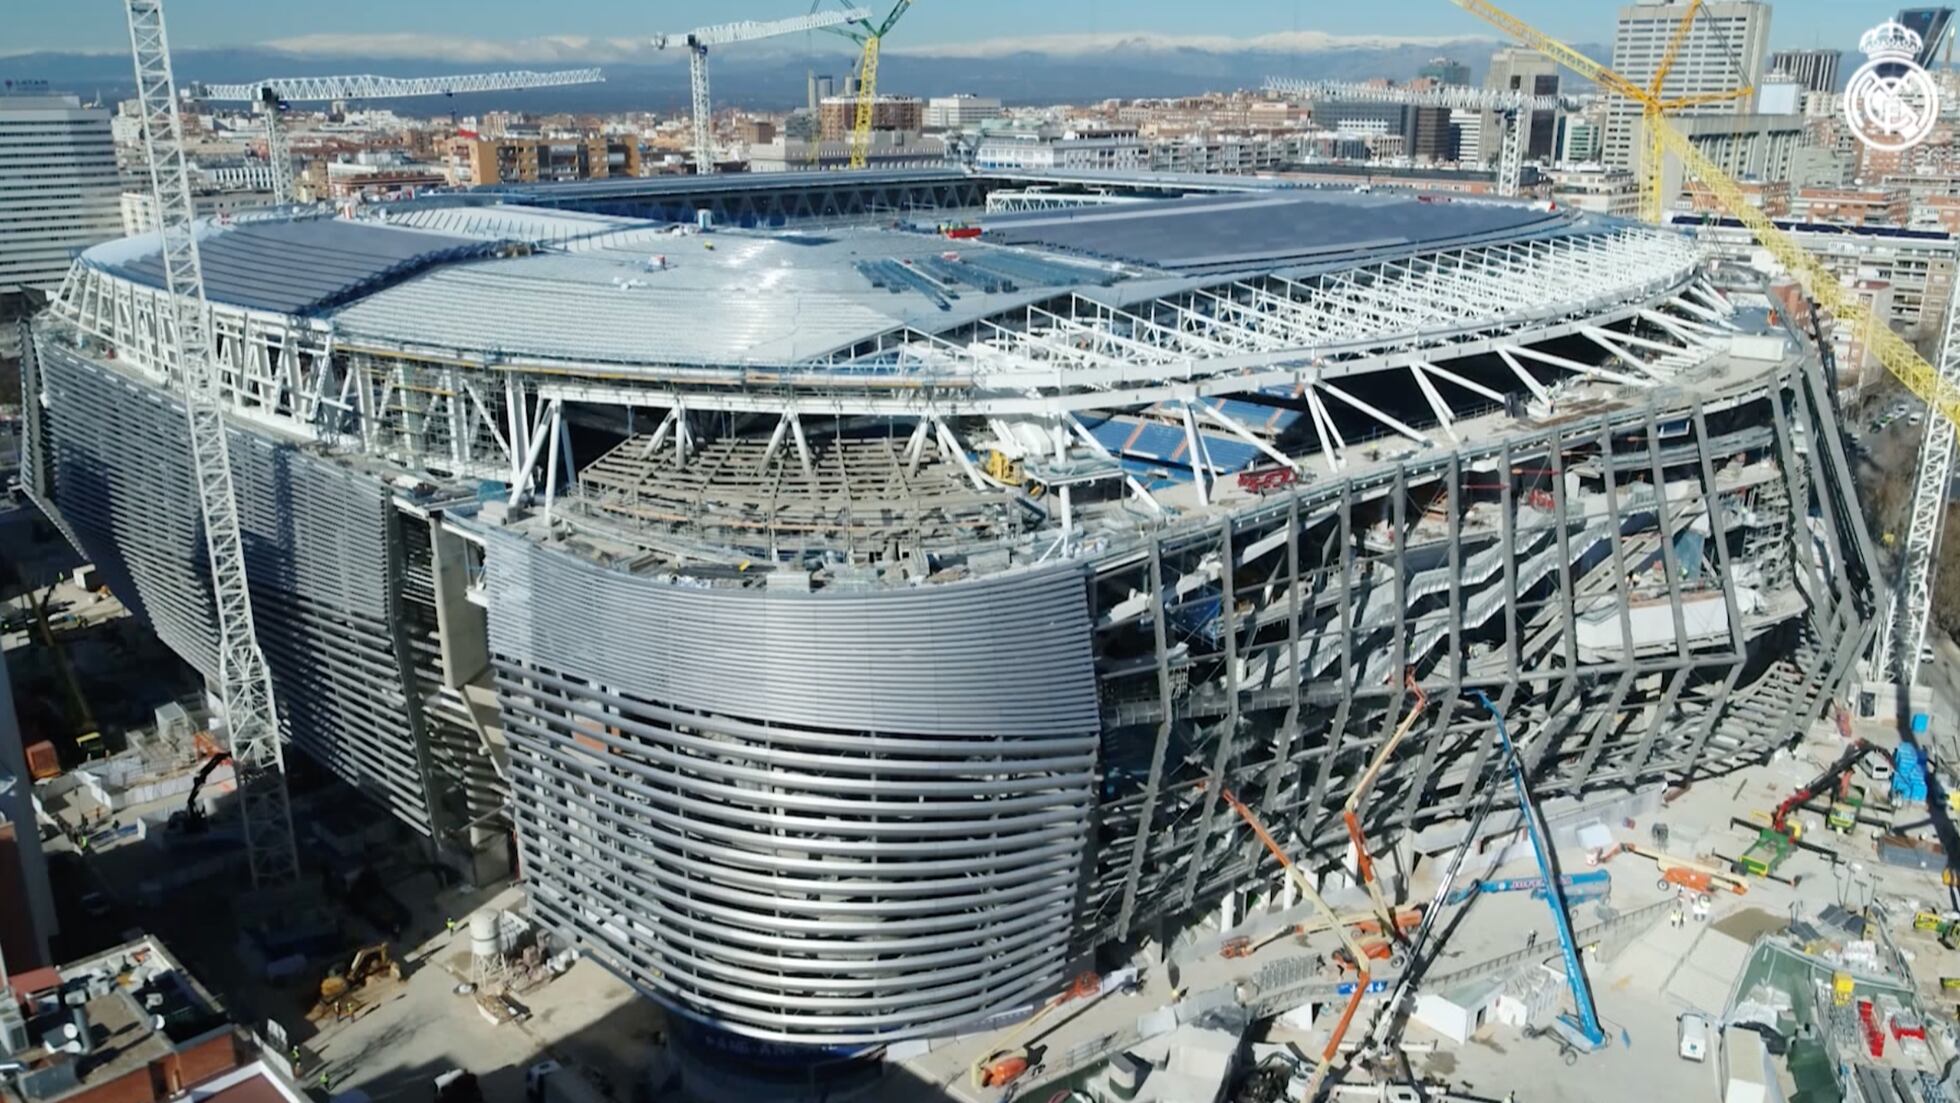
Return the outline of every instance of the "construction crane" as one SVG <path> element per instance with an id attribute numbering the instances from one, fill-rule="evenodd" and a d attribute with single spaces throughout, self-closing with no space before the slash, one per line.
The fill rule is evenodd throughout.
<path id="1" fill-rule="evenodd" d="M 1381 891 L 1368 850 L 1359 814 L 1360 803 L 1387 762 L 1405 739 L 1426 706 L 1428 697 L 1415 680 L 1412 671 L 1405 671 L 1404 680 L 1406 688 L 1414 695 L 1414 703 L 1391 736 L 1378 751 L 1351 791 L 1343 807 L 1343 821 L 1355 851 L 1357 877 L 1366 887 L 1377 916 L 1386 932 L 1400 939 L 1395 919 Z"/>
<path id="2" fill-rule="evenodd" d="M 1840 785 L 1860 761 L 1877 748 L 1862 738 L 1849 744 L 1837 759 L 1817 776 L 1780 802 L 1771 813 L 1768 826 L 1760 831 L 1757 840 L 1735 861 L 1735 872 L 1762 876 L 1771 876 L 1793 850 L 1800 837 L 1800 829 L 1790 822 L 1792 815 L 1808 801 L 1828 791 L 1841 792 Z"/>
<path id="3" fill-rule="evenodd" d="M 1916 684 L 1931 613 L 1932 594 L 1952 474 L 1956 435 L 1955 424 L 1950 415 L 1927 418 L 1914 481 L 1911 508 L 1900 565 L 1900 579 L 1891 601 L 1882 606 L 1872 652 L 1875 670 L 1887 672 L 1896 684 Z M 1942 388 L 1950 393 L 1960 384 L 1960 294 L 1950 297 L 1940 347 L 1937 377 Z"/>
<path id="4" fill-rule="evenodd" d="M 1450 86 L 1427 88 L 1392 87 L 1358 83 L 1267 78 L 1264 91 L 1310 101 L 1387 104 L 1496 112 L 1502 123 L 1500 154 L 1496 186 L 1498 196 L 1514 197 L 1521 194 L 1523 157 L 1530 112 L 1557 110 L 1563 101 L 1559 97 L 1527 95 L 1521 91 Z"/>
<path id="5" fill-rule="evenodd" d="M 192 84 L 188 90 L 192 98 L 208 101 L 251 103 L 262 118 L 276 204 L 291 203 L 294 175 L 290 150 L 279 118 L 289 102 L 408 98 L 576 85 L 602 82 L 604 78 L 599 68 L 545 72 L 520 71 L 419 78 L 397 78 L 369 75 L 274 78 L 242 84 Z"/>
<path id="6" fill-rule="evenodd" d="M 1814 302 L 1843 326 L 1863 335 L 1865 349 L 1930 409 L 1939 431 L 1930 425 L 1919 456 L 1914 486 L 1914 522 L 1910 525 L 1896 601 L 1882 609 L 1873 651 L 1874 669 L 1891 672 L 1902 685 L 1914 682 L 1930 612 L 1931 589 L 1948 478 L 1951 471 L 1954 427 L 1960 420 L 1960 306 L 1950 303 L 1938 369 L 1933 367 L 1856 297 L 1846 292 L 1837 275 L 1777 227 L 1768 215 L 1748 201 L 1738 184 L 1715 165 L 1663 117 L 1667 102 L 1649 116 L 1647 138 L 1680 159 L 1688 176 L 1700 179 L 1726 213 L 1740 221 L 1783 268 L 1802 283 Z M 1486 0 L 1451 1 L 1597 84 L 1653 108 L 1654 95 L 1573 48 L 1546 35 Z M 1661 160 L 1650 152 L 1649 165 Z"/>
<path id="7" fill-rule="evenodd" d="M 216 674 L 236 780 L 251 875 L 256 887 L 277 889 L 296 882 L 299 874 L 270 672 L 255 633 L 237 499 L 228 451 L 219 376 L 213 357 L 209 309 L 198 246 L 180 110 L 172 71 L 162 0 L 125 0 L 141 121 L 161 243 L 167 307 L 173 324 L 157 326 L 158 358 L 177 376 L 185 406 L 189 452 L 209 562 L 217 633 Z"/>
<path id="8" fill-rule="evenodd" d="M 1228 788 L 1221 787 L 1220 796 L 1246 823 L 1274 857 L 1302 895 L 1312 904 L 1324 923 L 1335 931 L 1352 963 L 1356 973 L 1349 999 L 1316 1063 L 1301 1099 L 1312 1100 L 1317 1094 L 1363 999 L 1369 992 L 1372 980 L 1371 960 L 1376 956 L 1350 932 L 1348 923 L 1335 913 L 1310 880 L 1302 874 L 1257 816 Z M 1389 923 L 1380 933 L 1383 939 L 1394 937 L 1394 923 Z M 1377 940 L 1377 948 L 1386 948 L 1386 942 Z"/>
<path id="9" fill-rule="evenodd" d="M 854 124 L 850 133 L 850 169 L 857 170 L 867 168 L 874 119 L 881 43 L 915 0 L 897 0 L 883 22 L 874 23 L 867 14 L 831 31 L 848 38 L 861 46 Z"/>
<path id="10" fill-rule="evenodd" d="M 1662 83 L 1671 71 L 1683 41 L 1702 5 L 1702 0 L 1690 0 L 1648 87 L 1642 86 L 1563 43 L 1547 36 L 1487 0 L 1453 0 L 1457 5 L 1485 19 L 1537 51 L 1594 81 L 1605 91 L 1641 104 L 1647 151 L 1642 163 L 1641 213 L 1643 220 L 1658 224 L 1664 216 L 1663 175 L 1665 135 L 1673 129 L 1666 124 L 1665 114 L 1688 107 L 1743 97 L 1753 93 L 1752 85 L 1718 92 L 1664 99 L 1661 94 Z"/>
<path id="11" fill-rule="evenodd" d="M 1563 888 L 1551 861 L 1539 812 L 1531 795 L 1523 764 L 1510 737 L 1501 712 L 1488 696 L 1480 691 L 1477 696 L 1492 717 L 1506 757 L 1519 808 L 1546 891 L 1546 899 L 1552 911 L 1568 984 L 1575 1007 L 1575 1014 L 1557 1016 L 1552 1029 L 1581 1051 L 1592 1052 L 1605 1046 L 1607 1038 L 1598 1020 L 1592 994 L 1584 973 L 1566 909 Z"/>
<path id="12" fill-rule="evenodd" d="M 651 43 L 659 50 L 673 45 L 684 46 L 689 55 L 696 171 L 699 176 L 714 173 L 711 99 L 708 71 L 708 52 L 711 47 L 831 28 L 869 19 L 870 13 L 866 9 L 854 7 L 837 11 L 815 11 L 805 16 L 765 22 L 746 21 L 703 27 L 683 34 L 654 36 Z"/>

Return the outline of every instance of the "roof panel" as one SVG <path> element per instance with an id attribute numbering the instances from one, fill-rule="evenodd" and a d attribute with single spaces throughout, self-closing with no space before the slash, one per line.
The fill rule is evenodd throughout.
<path id="1" fill-rule="evenodd" d="M 210 300 L 285 314 L 309 314 L 355 297 L 442 261 L 492 253 L 497 243 L 337 219 L 308 219 L 293 221 L 258 221 L 226 227 L 210 227 L 200 236 L 199 249 Z M 154 287 L 166 286 L 160 247 L 153 251 L 96 262 L 118 275 Z"/>
<path id="2" fill-rule="evenodd" d="M 1305 263 L 1384 251 L 1419 244 L 1426 248 L 1447 247 L 1564 224 L 1567 215 L 1520 203 L 1427 201 L 1415 197 L 1329 192 L 1286 192 L 1251 195 L 1208 196 L 1169 201 L 988 216 L 984 221 L 986 240 L 996 243 L 1037 246 L 1167 270 L 1190 273 Z"/>

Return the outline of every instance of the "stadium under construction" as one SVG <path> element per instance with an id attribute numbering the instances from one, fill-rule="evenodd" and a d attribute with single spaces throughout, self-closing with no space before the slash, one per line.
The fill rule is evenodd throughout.
<path id="1" fill-rule="evenodd" d="M 1158 938 L 1277 881 L 1219 790 L 1240 793 L 1309 868 L 1336 869 L 1347 855 L 1340 802 L 1374 751 L 1428 699 L 1369 802 L 1367 833 L 1386 847 L 1471 810 L 1502 770 L 1477 690 L 1507 717 L 1546 798 L 1717 774 L 1787 742 L 1848 679 L 1873 609 L 1873 562 L 1823 370 L 1802 335 L 1672 233 L 1546 205 L 1297 189 L 1266 181 L 1113 176 L 1083 181 L 923 171 L 622 181 L 428 198 L 337 217 L 252 216 L 201 229 L 259 632 L 290 741 L 456 859 L 492 873 L 513 834 L 536 918 L 673 1009 L 755 1042 L 844 1047 L 949 1033 L 1057 990 L 1097 948 Z M 132 609 L 207 677 L 216 663 L 208 576 L 176 384 L 157 354 L 164 278 L 153 236 L 90 249 L 30 333 L 24 486 Z"/>

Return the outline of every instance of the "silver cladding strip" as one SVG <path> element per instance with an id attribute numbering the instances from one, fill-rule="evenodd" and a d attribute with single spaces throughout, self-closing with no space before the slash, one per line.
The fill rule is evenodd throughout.
<path id="1" fill-rule="evenodd" d="M 835 597 L 676 590 L 667 582 L 606 572 L 532 543 L 493 538 L 485 564 L 492 583 L 491 619 L 505 729 L 512 752 L 513 805 L 534 905 L 544 921 L 665 996 L 742 1034 L 792 1043 L 846 1044 L 943 1033 L 1020 1003 L 1059 980 L 1067 964 L 1090 824 L 1098 740 L 1084 583 L 1076 572 L 1046 572 L 902 593 Z M 815 656 L 869 652 L 910 670 L 838 665 L 794 727 L 720 709 L 748 680 L 761 704 L 787 709 L 778 696 L 800 680 L 797 646 Z M 1057 658 L 1043 677 L 983 677 L 996 623 L 1019 626 L 1015 645 Z M 684 663 L 681 655 L 730 656 L 729 687 L 710 686 L 708 703 L 663 695 L 697 683 L 651 664 Z M 1043 697 L 1076 724 L 1036 731 L 1019 697 Z M 913 696 L 936 662 L 972 696 Z M 566 625 L 518 634 L 500 621 L 562 616 Z M 899 695 L 888 710 L 828 706 L 888 692 Z M 837 712 L 882 722 L 881 732 L 847 731 Z M 587 641 L 610 640 L 627 656 L 596 660 Z M 889 640 L 923 640 L 924 654 L 898 658 Z M 531 583 L 521 598 L 509 582 L 521 572 Z M 591 673 L 599 662 L 632 680 Z M 893 732 L 894 715 L 918 726 Z M 963 734 L 928 734 L 927 724 Z M 1007 722 L 982 732 L 990 715 Z"/>
<path id="2" fill-rule="evenodd" d="M 491 530 L 486 565 L 492 650 L 635 691 L 649 699 L 764 721 L 862 731 L 977 737 L 1017 737 L 1095 731 L 1099 723 L 1083 574 L 1076 566 L 893 592 L 792 594 L 751 589 L 694 589 L 637 577 L 544 548 L 518 535 Z"/>
<path id="3" fill-rule="evenodd" d="M 430 830 L 401 680 L 389 629 L 388 491 L 384 483 L 234 426 L 229 437 L 259 638 L 272 670 L 285 736 L 416 829 Z M 173 649 L 209 676 L 215 659 L 208 565 L 189 464 L 183 409 L 172 397 L 96 365 L 54 341 L 39 344 L 38 380 L 47 404 L 30 403 L 38 446 L 46 455 L 49 496 L 113 591 Z"/>

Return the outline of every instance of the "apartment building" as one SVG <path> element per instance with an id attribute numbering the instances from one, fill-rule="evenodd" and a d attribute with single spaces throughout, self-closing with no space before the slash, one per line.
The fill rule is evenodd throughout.
<path id="1" fill-rule="evenodd" d="M 560 181 L 640 176 L 642 159 L 637 139 L 627 137 L 533 138 L 457 138 L 449 144 L 449 174 L 453 183 L 479 185 L 509 182 Z"/>
<path id="2" fill-rule="evenodd" d="M 919 131 L 924 129 L 925 101 L 911 97 L 878 95 L 872 104 L 872 130 Z M 832 96 L 820 100 L 818 116 L 821 137 L 828 142 L 847 138 L 855 126 L 857 100 L 856 96 Z"/>

